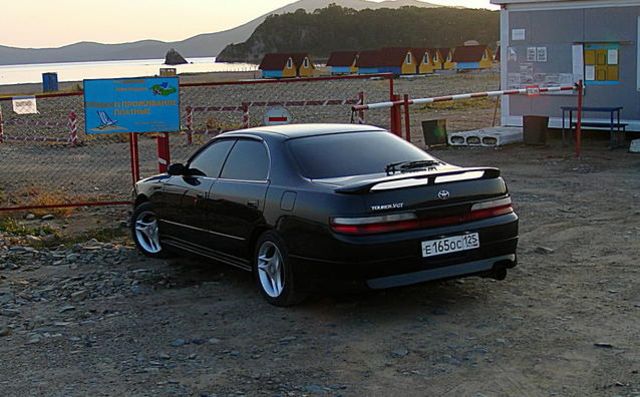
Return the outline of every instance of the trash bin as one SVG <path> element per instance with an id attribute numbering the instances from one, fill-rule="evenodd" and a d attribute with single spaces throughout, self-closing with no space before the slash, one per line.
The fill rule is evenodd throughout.
<path id="1" fill-rule="evenodd" d="M 425 144 L 427 146 L 447 145 L 447 136 L 446 119 L 433 119 L 431 120 L 426 120 L 422 121 L 422 127 Z"/>
<path id="2" fill-rule="evenodd" d="M 548 137 L 548 130 L 549 116 L 525 115 L 523 118 L 523 135 L 524 143 L 528 145 L 547 145 Z"/>

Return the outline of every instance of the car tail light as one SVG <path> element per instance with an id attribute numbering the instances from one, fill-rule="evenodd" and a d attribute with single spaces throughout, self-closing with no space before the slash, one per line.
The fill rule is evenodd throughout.
<path id="1" fill-rule="evenodd" d="M 372 234 L 389 232 L 412 229 L 416 227 L 418 222 L 417 217 L 414 213 L 403 213 L 401 214 L 396 214 L 380 216 L 348 218 L 346 217 L 339 217 L 331 219 L 331 227 L 335 232 L 347 234 Z"/>
<path id="2" fill-rule="evenodd" d="M 513 211 L 510 198 L 501 199 L 473 204 L 471 211 L 466 214 L 435 218 L 418 218 L 415 213 L 407 213 L 368 217 L 341 217 L 333 218 L 330 223 L 333 231 L 343 234 L 359 235 L 376 234 L 429 228 L 457 224 L 484 219 L 507 214 L 514 212 Z"/>
<path id="3" fill-rule="evenodd" d="M 507 197 L 507 198 L 478 203 L 474 204 L 471 209 L 471 213 L 469 215 L 469 221 L 482 219 L 508 214 L 513 212 L 513 211 L 511 198 Z"/>

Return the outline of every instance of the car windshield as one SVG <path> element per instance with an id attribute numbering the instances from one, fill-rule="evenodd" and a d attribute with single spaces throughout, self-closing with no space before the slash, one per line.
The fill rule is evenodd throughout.
<path id="1" fill-rule="evenodd" d="M 288 141 L 287 144 L 300 167 L 303 176 L 312 179 L 321 179 L 380 173 L 384 173 L 389 164 L 408 161 L 431 160 L 435 159 L 422 150 L 386 131 L 372 131 L 368 132 L 354 132 L 313 136 L 293 139 Z"/>

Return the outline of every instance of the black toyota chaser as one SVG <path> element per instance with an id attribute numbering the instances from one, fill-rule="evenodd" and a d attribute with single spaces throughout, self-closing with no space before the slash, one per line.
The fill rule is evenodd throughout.
<path id="1" fill-rule="evenodd" d="M 136 184 L 132 229 L 137 247 L 148 257 L 161 257 L 180 252 L 194 253 L 253 272 L 261 293 L 269 303 L 280 306 L 293 305 L 309 292 L 362 287 L 380 289 L 472 275 L 504 279 L 507 269 L 515 267 L 519 217 L 514 212 L 506 184 L 497 168 L 461 168 L 441 161 L 383 129 L 366 125 L 307 124 L 246 129 L 222 134 L 201 147 L 185 164 L 172 164 L 167 173 L 144 179 Z"/>

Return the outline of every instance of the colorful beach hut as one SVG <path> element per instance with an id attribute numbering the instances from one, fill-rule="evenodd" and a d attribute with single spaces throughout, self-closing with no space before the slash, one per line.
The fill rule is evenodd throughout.
<path id="1" fill-rule="evenodd" d="M 414 48 L 411 50 L 418 63 L 417 68 L 417 74 L 429 74 L 434 72 L 434 66 L 432 53 L 433 53 L 432 49 L 426 48 Z"/>
<path id="2" fill-rule="evenodd" d="M 263 58 L 259 66 L 259 70 L 261 70 L 263 78 L 292 78 L 297 76 L 297 69 L 291 54 L 279 53 L 268 53 Z"/>
<path id="3" fill-rule="evenodd" d="M 440 63 L 441 61 L 441 65 L 440 69 L 446 70 L 450 70 L 454 68 L 453 56 L 455 51 L 456 50 L 451 48 L 445 47 L 441 48 L 438 48 Z"/>
<path id="4" fill-rule="evenodd" d="M 269 53 L 264 56 L 259 66 L 263 78 L 283 78 L 306 77 L 314 76 L 315 66 L 308 55 L 305 53 Z"/>
<path id="5" fill-rule="evenodd" d="M 336 51 L 331 53 L 329 58 L 327 62 L 327 67 L 329 67 L 331 75 L 342 75 L 353 74 L 357 73 L 358 69 L 357 67 L 358 53 L 357 51 Z"/>
<path id="6" fill-rule="evenodd" d="M 454 68 L 457 70 L 474 70 L 491 68 L 493 63 L 493 55 L 490 49 L 485 45 L 470 45 L 468 46 L 460 46 L 455 48 L 452 60 L 454 64 Z"/>
<path id="7" fill-rule="evenodd" d="M 368 51 L 364 51 L 359 54 L 357 65 L 359 74 L 388 73 L 392 73 L 395 75 L 408 75 L 417 73 L 417 60 L 410 48 L 384 48 L 380 50 Z"/>

